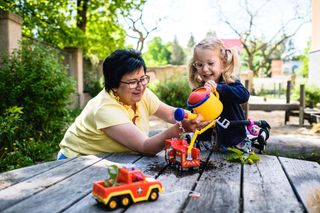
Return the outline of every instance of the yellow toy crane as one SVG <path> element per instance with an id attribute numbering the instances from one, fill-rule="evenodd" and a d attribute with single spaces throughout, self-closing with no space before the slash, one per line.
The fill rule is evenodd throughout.
<path id="1" fill-rule="evenodd" d="M 174 116 L 177 121 L 181 121 L 185 118 L 190 119 L 195 119 L 200 113 L 204 121 L 212 121 L 206 126 L 200 130 L 196 130 L 193 136 L 189 145 L 188 150 L 187 160 L 192 160 L 191 151 L 198 135 L 203 133 L 208 129 L 212 127 L 217 123 L 225 128 L 227 128 L 230 122 L 225 119 L 221 122 L 219 121 L 220 117 L 219 116 L 223 110 L 223 106 L 219 99 L 219 93 L 216 91 L 215 93 L 211 93 L 209 89 L 202 87 L 193 91 L 190 95 L 187 102 L 188 106 L 193 110 L 193 113 L 189 113 L 180 108 L 176 109 Z"/>

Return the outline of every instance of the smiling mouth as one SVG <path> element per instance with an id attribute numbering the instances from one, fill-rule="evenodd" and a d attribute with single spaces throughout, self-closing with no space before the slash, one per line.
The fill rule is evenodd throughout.
<path id="1" fill-rule="evenodd" d="M 142 94 L 142 91 L 137 91 L 139 92 L 132 92 L 133 95 L 138 96 Z"/>
<path id="2" fill-rule="evenodd" d="M 207 75 L 203 75 L 204 78 L 208 78 L 214 76 L 213 74 L 209 74 Z"/>

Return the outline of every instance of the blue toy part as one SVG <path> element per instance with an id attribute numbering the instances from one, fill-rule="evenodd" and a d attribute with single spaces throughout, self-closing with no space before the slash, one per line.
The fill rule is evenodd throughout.
<path id="1" fill-rule="evenodd" d="M 180 108 L 177 108 L 174 113 L 174 117 L 176 121 L 181 121 L 185 118 L 185 114 L 184 109 Z"/>

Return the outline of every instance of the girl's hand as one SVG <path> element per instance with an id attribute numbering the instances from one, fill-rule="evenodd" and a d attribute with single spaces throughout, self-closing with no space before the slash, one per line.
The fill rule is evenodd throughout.
<path id="1" fill-rule="evenodd" d="M 217 87 L 217 85 L 214 80 L 210 80 L 206 82 L 204 86 L 206 88 L 210 90 L 211 92 L 215 92 Z"/>

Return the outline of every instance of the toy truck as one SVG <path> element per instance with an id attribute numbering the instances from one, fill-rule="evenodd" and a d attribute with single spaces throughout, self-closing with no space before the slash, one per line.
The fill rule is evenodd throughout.
<path id="1" fill-rule="evenodd" d="M 172 138 L 174 139 L 169 139 L 165 140 L 165 159 L 168 164 L 176 166 L 180 172 L 183 171 L 191 169 L 199 169 L 200 165 L 200 150 L 197 148 L 192 148 L 191 151 L 191 159 L 187 161 L 188 154 L 188 150 L 189 146 L 188 142 L 184 139 L 178 138 Z"/>
<path id="2" fill-rule="evenodd" d="M 145 176 L 139 169 L 135 168 L 129 168 L 124 167 L 120 168 L 116 178 L 116 184 L 112 184 L 115 186 L 105 187 L 105 181 L 99 181 L 94 182 L 92 194 L 97 201 L 102 203 L 107 206 L 109 210 L 113 210 L 121 206 L 123 207 L 127 207 L 133 203 L 144 201 L 153 201 L 157 200 L 159 195 L 158 193 L 163 191 L 163 187 L 161 182 L 151 177 Z M 112 181 L 112 179 L 108 179 L 107 181 Z"/>

